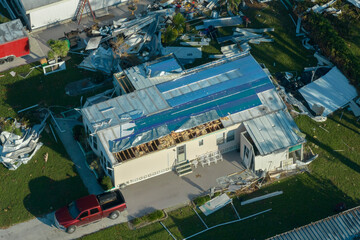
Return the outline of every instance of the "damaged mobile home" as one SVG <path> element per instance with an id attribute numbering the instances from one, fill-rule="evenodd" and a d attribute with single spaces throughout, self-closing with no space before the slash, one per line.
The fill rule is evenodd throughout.
<path id="1" fill-rule="evenodd" d="M 114 84 L 120 96 L 106 100 L 100 96 L 90 97 L 82 110 L 84 127 L 89 136 L 88 140 L 94 151 L 100 158 L 101 164 L 107 174 L 112 177 L 115 186 L 125 186 L 174 170 L 181 176 L 192 172 L 191 164 L 208 162 L 222 159 L 222 153 L 240 149 L 240 160 L 248 169 L 258 172 L 274 170 L 288 166 L 303 158 L 303 145 L 305 141 L 288 112 L 284 103 L 277 93 L 273 84 L 267 74 L 250 54 L 238 54 L 183 71 L 176 59 L 170 55 L 123 71 L 114 75 Z"/>

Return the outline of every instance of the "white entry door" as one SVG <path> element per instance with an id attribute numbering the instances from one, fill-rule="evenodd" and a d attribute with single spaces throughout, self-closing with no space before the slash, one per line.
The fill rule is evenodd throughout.
<path id="1" fill-rule="evenodd" d="M 177 147 L 177 162 L 180 163 L 184 161 L 186 161 L 186 145 L 181 146 Z"/>

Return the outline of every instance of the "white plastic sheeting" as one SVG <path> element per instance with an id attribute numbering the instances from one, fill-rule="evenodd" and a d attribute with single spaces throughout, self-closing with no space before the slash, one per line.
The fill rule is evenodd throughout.
<path id="1" fill-rule="evenodd" d="M 312 109 L 314 105 L 317 106 L 323 106 L 325 109 L 322 114 L 322 116 L 327 116 L 341 107 L 345 105 L 357 96 L 356 89 L 352 86 L 344 75 L 334 66 L 327 74 L 313 82 L 303 87 L 299 91 Z"/>

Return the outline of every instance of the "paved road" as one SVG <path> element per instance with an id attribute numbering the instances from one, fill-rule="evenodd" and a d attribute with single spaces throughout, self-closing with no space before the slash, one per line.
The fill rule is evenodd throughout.
<path id="1" fill-rule="evenodd" d="M 47 215 L 41 218 L 37 218 L 23 223 L 18 224 L 10 228 L 4 230 L 0 230 L 0 239 L 7 240 L 56 240 L 75 239 L 85 235 L 93 233 L 110 226 L 122 223 L 128 221 L 127 215 L 127 211 L 123 211 L 117 220 L 112 220 L 105 218 L 98 222 L 83 227 L 79 227 L 73 234 L 68 234 L 56 228 L 53 221 L 54 213 L 47 214 Z"/>

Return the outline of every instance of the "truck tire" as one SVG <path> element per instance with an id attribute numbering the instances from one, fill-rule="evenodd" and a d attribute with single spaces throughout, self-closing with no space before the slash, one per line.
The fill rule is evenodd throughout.
<path id="1" fill-rule="evenodd" d="M 72 225 L 73 226 L 69 226 L 66 230 L 67 233 L 71 234 L 75 232 L 76 230 L 76 226 Z"/>
<path id="2" fill-rule="evenodd" d="M 15 59 L 14 56 L 10 56 L 8 57 L 7 57 L 6 61 L 9 62 L 15 61 L 13 60 Z"/>
<path id="3" fill-rule="evenodd" d="M 119 211 L 115 211 L 113 212 L 109 215 L 109 218 L 112 220 L 114 220 L 118 218 L 120 214 Z"/>
<path id="4" fill-rule="evenodd" d="M 6 62 L 5 61 L 4 59 L 0 59 L 0 65 L 2 65 Z"/>

